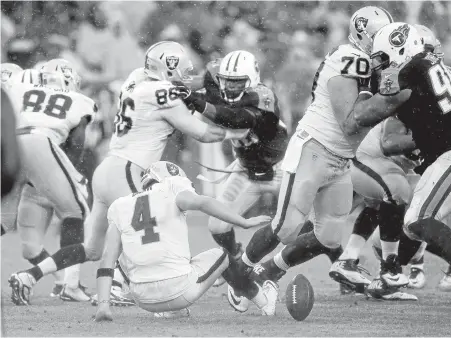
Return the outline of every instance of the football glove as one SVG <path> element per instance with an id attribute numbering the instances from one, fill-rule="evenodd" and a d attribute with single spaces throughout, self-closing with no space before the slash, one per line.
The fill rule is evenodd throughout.
<path id="1" fill-rule="evenodd" d="M 189 88 L 181 82 L 175 81 L 173 83 L 175 87 L 174 86 L 174 91 L 177 96 L 178 97 L 183 100 L 183 101 L 188 100 L 191 95 L 192 92 L 190 88 Z"/>

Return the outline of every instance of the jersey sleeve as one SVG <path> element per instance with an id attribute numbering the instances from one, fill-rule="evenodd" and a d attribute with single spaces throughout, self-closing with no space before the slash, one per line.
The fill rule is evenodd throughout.
<path id="1" fill-rule="evenodd" d="M 370 78 L 371 74 L 371 63 L 368 55 L 357 49 L 349 45 L 341 45 L 341 46 L 330 52 L 326 58 L 325 65 L 332 71 L 331 78 L 337 76 L 341 76 L 353 78 Z"/>
<path id="2" fill-rule="evenodd" d="M 170 184 L 170 188 L 175 197 L 181 192 L 186 190 L 191 192 L 196 193 L 196 192 L 192 183 L 189 179 L 185 177 L 175 176 L 170 178 L 169 177 Z"/>
<path id="3" fill-rule="evenodd" d="M 183 101 L 177 97 L 177 95 L 174 90 L 174 86 L 170 82 L 166 81 L 146 81 L 137 85 L 133 92 L 129 96 L 135 101 L 135 105 L 146 105 L 151 106 L 155 109 L 164 109 L 171 108 L 179 106 L 184 105 Z"/>
<path id="4" fill-rule="evenodd" d="M 74 126 L 78 125 L 83 117 L 87 117 L 90 122 L 95 120 L 97 113 L 98 109 L 96 104 L 93 100 L 82 94 L 70 92 L 69 95 L 73 101 L 71 107 L 69 111 L 69 116 L 66 117 L 71 121 Z"/>

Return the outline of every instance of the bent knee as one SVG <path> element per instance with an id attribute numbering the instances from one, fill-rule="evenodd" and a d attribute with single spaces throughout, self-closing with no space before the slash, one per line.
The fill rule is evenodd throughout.
<path id="1" fill-rule="evenodd" d="M 40 254 L 43 248 L 43 246 L 33 242 L 28 241 L 24 241 L 23 243 L 22 241 L 22 255 L 24 259 L 29 260 L 34 258 Z"/>
<path id="2" fill-rule="evenodd" d="M 214 234 L 220 234 L 225 233 L 231 230 L 232 230 L 233 226 L 230 224 L 213 217 L 210 217 L 208 223 L 208 227 L 211 233 Z"/>
<path id="3" fill-rule="evenodd" d="M 334 249 L 338 248 L 341 244 L 342 234 L 342 230 L 344 226 L 346 221 L 346 217 L 342 217 L 336 218 L 328 217 L 317 222 L 314 227 L 314 232 L 316 237 L 321 244 L 325 247 L 330 249 Z"/>
<path id="4" fill-rule="evenodd" d="M 92 261 L 96 261 L 100 260 L 102 256 L 103 246 L 101 248 L 100 246 L 94 247 L 85 246 L 86 260 Z"/>

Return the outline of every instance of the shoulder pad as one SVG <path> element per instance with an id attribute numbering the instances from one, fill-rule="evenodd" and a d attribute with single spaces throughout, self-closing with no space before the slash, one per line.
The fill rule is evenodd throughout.
<path id="1" fill-rule="evenodd" d="M 250 89 L 246 92 L 246 96 L 241 100 L 247 105 L 252 106 L 261 110 L 271 112 L 275 112 L 276 98 L 272 90 L 262 84 L 260 84 L 255 88 Z"/>
<path id="2" fill-rule="evenodd" d="M 331 68 L 341 76 L 357 78 L 369 78 L 371 75 L 371 64 L 369 56 L 363 52 L 356 48 L 348 44 L 344 45 L 341 45 L 330 52 L 326 57 L 325 64 Z"/>

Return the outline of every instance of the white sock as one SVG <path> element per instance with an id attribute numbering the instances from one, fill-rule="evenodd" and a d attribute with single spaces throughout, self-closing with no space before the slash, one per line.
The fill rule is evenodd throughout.
<path id="1" fill-rule="evenodd" d="M 57 267 L 55 261 L 50 257 L 49 257 L 45 259 L 40 263 L 39 262 L 38 266 L 41 270 L 43 274 L 43 276 L 53 273 L 57 271 Z"/>
<path id="2" fill-rule="evenodd" d="M 252 299 L 250 300 L 255 304 L 256 304 L 259 309 L 263 308 L 267 303 L 267 299 L 262 289 L 258 284 L 259 291 L 256 296 Z"/>
<path id="3" fill-rule="evenodd" d="M 385 261 L 387 257 L 391 254 L 398 255 L 398 253 L 399 241 L 393 242 L 388 242 L 381 240 L 382 256 L 383 260 Z"/>
<path id="4" fill-rule="evenodd" d="M 54 283 L 59 285 L 63 285 L 65 283 L 64 280 L 65 274 L 65 270 L 62 270 L 52 273 L 55 279 Z"/>
<path id="5" fill-rule="evenodd" d="M 79 287 L 80 275 L 80 269 L 81 265 L 80 264 L 76 264 L 65 269 L 64 281 L 68 288 L 75 289 Z"/>
<path id="6" fill-rule="evenodd" d="M 123 276 L 121 272 L 120 272 L 118 268 L 115 268 L 114 270 L 114 274 L 113 281 L 120 284 L 121 286 L 123 285 L 125 281 Z"/>
<path id="7" fill-rule="evenodd" d="M 256 263 L 251 262 L 247 256 L 246 252 L 244 252 L 241 257 L 242 260 L 244 264 L 245 264 L 250 267 L 255 267 Z"/>
<path id="8" fill-rule="evenodd" d="M 282 252 L 279 252 L 273 259 L 276 266 L 280 268 L 282 270 L 287 271 L 290 267 L 284 260 L 282 256 Z"/>
<path id="9" fill-rule="evenodd" d="M 354 234 L 351 234 L 347 244 L 342 254 L 339 258 L 339 260 L 346 260 L 351 259 L 355 260 L 359 258 L 360 253 L 364 246 L 366 242 L 364 238 L 362 236 Z"/>

